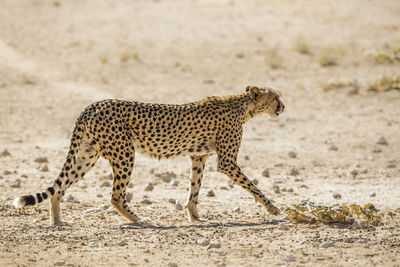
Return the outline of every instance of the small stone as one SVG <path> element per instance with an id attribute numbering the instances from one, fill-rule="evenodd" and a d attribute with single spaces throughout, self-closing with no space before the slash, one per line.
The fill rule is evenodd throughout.
<path id="1" fill-rule="evenodd" d="M 180 204 L 178 200 L 176 200 L 175 207 L 178 211 L 182 211 L 183 210 L 183 206 Z"/>
<path id="2" fill-rule="evenodd" d="M 330 241 L 326 242 L 322 244 L 321 243 L 321 247 L 326 248 L 333 247 L 334 246 L 334 242 Z"/>
<path id="3" fill-rule="evenodd" d="M 209 190 L 207 193 L 207 197 L 215 197 L 215 192 L 214 194 L 213 190 Z"/>
<path id="4" fill-rule="evenodd" d="M 370 197 L 375 197 L 376 195 L 375 191 L 374 193 L 373 191 L 370 195 Z"/>
<path id="5" fill-rule="evenodd" d="M 328 149 L 330 151 L 338 151 L 338 147 L 334 144 L 331 144 Z"/>
<path id="6" fill-rule="evenodd" d="M 168 199 L 168 202 L 172 204 L 175 204 L 177 200 L 176 200 L 172 198 Z"/>
<path id="7" fill-rule="evenodd" d="M 147 183 L 144 189 L 146 191 L 152 191 L 154 188 L 153 184 L 151 183 Z"/>
<path id="8" fill-rule="evenodd" d="M 273 189 L 276 194 L 280 193 L 280 189 L 279 185 L 275 184 L 273 185 Z"/>
<path id="9" fill-rule="evenodd" d="M 288 225 L 286 223 L 282 222 L 281 221 L 278 225 L 278 229 L 282 230 L 286 230 L 289 229 Z"/>
<path id="10" fill-rule="evenodd" d="M 303 178 L 301 176 L 297 176 L 294 181 L 297 182 L 303 182 Z"/>
<path id="11" fill-rule="evenodd" d="M 99 198 L 102 198 L 103 196 L 103 195 L 99 193 L 100 194 L 95 195 Z"/>
<path id="12" fill-rule="evenodd" d="M 287 191 L 288 192 L 292 193 L 293 191 L 294 193 L 294 189 L 292 188 L 288 188 Z"/>
<path id="13" fill-rule="evenodd" d="M 48 161 L 47 157 L 39 157 L 34 160 L 34 161 L 38 163 L 48 163 Z"/>
<path id="14" fill-rule="evenodd" d="M 111 185 L 112 184 L 108 181 L 104 181 L 100 186 L 103 187 L 110 187 Z"/>
<path id="15" fill-rule="evenodd" d="M 46 164 L 39 170 L 43 172 L 48 172 L 49 170 L 47 164 Z"/>
<path id="16" fill-rule="evenodd" d="M 12 172 L 8 170 L 4 170 L 3 175 L 8 175 L 12 173 Z"/>
<path id="17" fill-rule="evenodd" d="M 390 168 L 396 168 L 396 164 L 392 163 L 389 164 L 385 167 Z"/>
<path id="18" fill-rule="evenodd" d="M 16 180 L 10 184 L 10 187 L 13 188 L 20 188 L 20 180 L 18 179 Z"/>
<path id="19" fill-rule="evenodd" d="M 378 139 L 377 144 L 382 145 L 384 145 L 388 146 L 388 142 L 386 140 L 383 136 L 380 136 L 379 141 Z"/>
<path id="20" fill-rule="evenodd" d="M 297 168 L 294 167 L 290 170 L 289 175 L 294 176 L 300 175 L 299 174 L 299 172 Z"/>
<path id="21" fill-rule="evenodd" d="M 173 186 L 177 186 L 179 183 L 179 181 L 175 180 L 174 180 L 170 182 L 170 185 Z"/>
<path id="22" fill-rule="evenodd" d="M 226 186 L 222 186 L 218 189 L 223 190 L 229 190 Z"/>
<path id="23" fill-rule="evenodd" d="M 130 192 L 127 192 L 126 195 L 126 199 L 129 204 L 132 199 L 133 197 L 133 194 Z"/>
<path id="24" fill-rule="evenodd" d="M 258 179 L 254 179 L 250 181 L 255 185 L 258 185 L 259 183 Z"/>
<path id="25" fill-rule="evenodd" d="M 333 196 L 334 199 L 338 199 L 337 200 L 342 198 L 341 194 L 339 193 L 334 193 Z"/>
<path id="26" fill-rule="evenodd" d="M 228 213 L 228 209 L 227 211 L 226 209 L 222 211 L 221 214 L 227 215 Z"/>
<path id="27" fill-rule="evenodd" d="M 22 143 L 22 139 L 18 138 L 16 138 L 12 141 L 15 143 Z"/>
<path id="28" fill-rule="evenodd" d="M 264 169 L 266 170 L 263 170 L 262 175 L 265 177 L 269 178 L 270 176 L 269 170 L 268 169 Z"/>
<path id="29" fill-rule="evenodd" d="M 297 155 L 296 151 L 289 151 L 288 154 L 289 157 L 292 158 L 296 158 L 297 156 Z"/>
<path id="30" fill-rule="evenodd" d="M 113 180 L 113 172 L 109 172 L 108 174 L 101 177 L 100 180 Z"/>
<path id="31" fill-rule="evenodd" d="M 98 244 L 95 242 L 90 242 L 88 246 L 91 247 L 96 248 L 94 247 L 98 247 Z"/>
<path id="32" fill-rule="evenodd" d="M 197 239 L 197 244 L 201 245 L 202 246 L 208 246 L 210 243 L 208 239 L 206 238 L 202 238 L 198 240 Z"/>
<path id="33" fill-rule="evenodd" d="M 0 156 L 3 157 L 11 156 L 11 153 L 6 149 L 0 153 Z"/>
<path id="34" fill-rule="evenodd" d="M 350 95 L 357 95 L 359 92 L 359 88 L 358 84 L 354 84 L 348 92 L 347 94 Z"/>
<path id="35" fill-rule="evenodd" d="M 122 240 L 123 241 L 120 241 L 116 244 L 119 246 L 127 246 L 128 245 L 127 242 L 126 242 Z"/>
<path id="36" fill-rule="evenodd" d="M 349 171 L 349 176 L 352 176 L 354 178 L 358 175 L 358 171 L 354 168 Z"/>
<path id="37" fill-rule="evenodd" d="M 236 212 L 240 212 L 240 207 L 236 207 L 231 211 Z"/>
<path id="38" fill-rule="evenodd" d="M 79 187 L 82 189 L 86 189 L 87 188 L 87 184 L 86 183 L 82 183 Z"/>
<path id="39" fill-rule="evenodd" d="M 208 249 L 213 248 L 220 248 L 221 246 L 221 244 L 220 243 L 216 241 L 212 241 L 212 243 L 211 241 L 208 247 Z"/>
<path id="40" fill-rule="evenodd" d="M 153 202 L 148 199 L 144 199 L 139 203 L 144 204 L 153 204 L 151 203 Z"/>
<path id="41" fill-rule="evenodd" d="M 73 196 L 74 195 L 69 194 L 68 196 L 67 194 L 66 200 L 67 202 L 74 203 L 80 203 L 78 199 Z"/>
<path id="42" fill-rule="evenodd" d="M 65 265 L 65 261 L 58 261 L 60 262 L 56 262 L 55 261 L 54 266 L 61 266 Z"/>
<path id="43" fill-rule="evenodd" d="M 354 242 L 359 243 L 367 243 L 368 241 L 368 239 L 364 238 L 359 238 Z"/>
<path id="44" fill-rule="evenodd" d="M 373 153 L 378 153 L 382 152 L 382 149 L 378 147 L 376 147 L 373 149 Z"/>
<path id="45" fill-rule="evenodd" d="M 285 256 L 285 260 L 289 262 L 293 262 L 297 260 L 296 259 L 294 255 L 290 253 L 289 253 Z"/>
<path id="46" fill-rule="evenodd" d="M 244 158 L 246 160 L 250 160 L 250 157 L 247 155 L 245 155 Z"/>
<path id="47" fill-rule="evenodd" d="M 168 262 L 167 265 L 171 267 L 178 267 L 178 265 L 174 262 Z"/>

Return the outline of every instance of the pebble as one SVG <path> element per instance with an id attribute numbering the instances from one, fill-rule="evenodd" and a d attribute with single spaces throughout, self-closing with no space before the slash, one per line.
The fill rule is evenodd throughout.
<path id="1" fill-rule="evenodd" d="M 47 157 L 39 157 L 37 158 L 33 161 L 40 163 L 48 163 L 48 161 Z"/>
<path id="2" fill-rule="evenodd" d="M 132 199 L 133 197 L 133 194 L 130 192 L 127 192 L 126 195 L 126 199 L 129 204 Z"/>
<path id="3" fill-rule="evenodd" d="M 208 239 L 206 238 L 202 238 L 197 240 L 197 244 L 201 245 L 202 246 L 208 246 L 210 243 Z"/>
<path id="4" fill-rule="evenodd" d="M 373 149 L 373 153 L 378 153 L 382 152 L 382 149 L 378 147 L 376 147 Z"/>
<path id="5" fill-rule="evenodd" d="M 275 184 L 273 185 L 273 189 L 276 194 L 280 193 L 280 189 L 279 185 Z"/>
<path id="6" fill-rule="evenodd" d="M 337 200 L 342 198 L 341 194 L 339 193 L 334 193 L 333 196 L 334 199 L 338 199 Z"/>
<path id="7" fill-rule="evenodd" d="M 293 191 L 294 193 L 294 189 L 292 188 L 288 188 L 287 191 L 288 192 L 292 193 Z"/>
<path id="8" fill-rule="evenodd" d="M 153 184 L 151 183 L 147 183 L 144 189 L 146 191 L 152 191 L 154 188 Z"/>
<path id="9" fill-rule="evenodd" d="M 368 241 L 368 239 L 364 238 L 359 238 L 354 242 L 361 243 L 367 243 Z"/>
<path id="10" fill-rule="evenodd" d="M 230 190 L 225 186 L 221 186 L 220 189 L 223 190 Z"/>
<path id="11" fill-rule="evenodd" d="M 328 149 L 330 151 L 338 151 L 338 147 L 334 144 L 331 144 Z"/>
<path id="12" fill-rule="evenodd" d="M 288 152 L 288 156 L 291 158 L 296 158 L 297 156 L 297 155 L 296 151 L 292 151 L 294 150 Z"/>
<path id="13" fill-rule="evenodd" d="M 215 197 L 215 194 L 213 190 L 209 190 L 207 193 L 207 197 Z"/>
<path id="14" fill-rule="evenodd" d="M 392 163 L 389 164 L 385 167 L 390 168 L 396 168 L 396 164 Z"/>
<path id="15" fill-rule="evenodd" d="M 250 160 L 250 157 L 247 155 L 245 155 L 244 158 L 246 160 Z"/>
<path id="16" fill-rule="evenodd" d="M 222 211 L 221 214 L 227 215 L 228 213 L 228 209 L 227 211 L 226 209 Z"/>
<path id="17" fill-rule="evenodd" d="M 294 181 L 297 182 L 303 182 L 303 178 L 301 176 L 297 176 Z"/>
<path id="18" fill-rule="evenodd" d="M 300 175 L 299 174 L 299 172 L 297 168 L 294 167 L 290 170 L 289 175 L 294 176 Z"/>
<path id="19" fill-rule="evenodd" d="M 296 259 L 294 255 L 290 253 L 289 253 L 285 256 L 285 260 L 289 262 L 293 262 L 297 260 Z"/>
<path id="20" fill-rule="evenodd" d="M 172 198 L 168 199 L 168 202 L 172 204 L 175 204 L 177 200 L 176 200 Z"/>
<path id="21" fill-rule="evenodd" d="M 236 212 L 240 212 L 240 207 L 236 207 L 231 211 Z"/>
<path id="22" fill-rule="evenodd" d="M 11 153 L 6 149 L 0 153 L 1 158 L 2 157 L 11 156 Z"/>
<path id="23" fill-rule="evenodd" d="M 60 262 L 56 262 L 55 261 L 54 266 L 61 266 L 65 265 L 65 261 L 58 261 Z"/>
<path id="24" fill-rule="evenodd" d="M 265 177 L 269 178 L 270 176 L 269 170 L 267 169 L 266 169 L 262 171 L 262 175 Z"/>
<path id="25" fill-rule="evenodd" d="M 106 210 L 110 208 L 110 205 L 108 204 L 103 204 L 99 206 L 98 209 L 99 210 Z"/>
<path id="26" fill-rule="evenodd" d="M 108 181 L 104 181 L 100 186 L 103 187 L 110 187 L 111 185 L 112 184 Z"/>
<path id="27" fill-rule="evenodd" d="M 123 241 L 120 241 L 116 244 L 119 246 L 127 246 L 128 245 L 127 242 L 126 242 L 122 240 Z"/>
<path id="28" fill-rule="evenodd" d="M 177 210 L 182 211 L 183 210 L 183 206 L 180 204 L 178 200 L 176 200 L 175 207 Z"/>
<path id="29" fill-rule="evenodd" d="M 259 183 L 258 179 L 254 179 L 250 181 L 255 185 L 258 185 Z"/>
<path id="30" fill-rule="evenodd" d="M 349 176 L 352 176 L 354 178 L 358 175 L 358 171 L 354 168 L 349 171 Z"/>
<path id="31" fill-rule="evenodd" d="M 98 247 L 98 244 L 95 242 L 90 242 L 88 246 L 91 247 Z"/>
<path id="32" fill-rule="evenodd" d="M 375 197 L 376 195 L 375 191 L 374 193 L 373 191 L 370 195 L 370 197 Z"/>
<path id="33" fill-rule="evenodd" d="M 216 241 L 212 241 L 211 243 L 210 241 L 210 245 L 209 243 L 208 249 L 215 248 L 220 248 L 221 246 L 221 244 L 220 243 Z"/>
<path id="34" fill-rule="evenodd" d="M 17 180 L 11 183 L 10 186 L 12 188 L 20 188 L 20 181 L 18 178 Z"/>
<path id="35" fill-rule="evenodd" d="M 99 193 L 100 194 L 95 195 L 99 198 L 102 198 L 103 196 L 103 195 Z"/>
<path id="36" fill-rule="evenodd" d="M 326 248 L 333 247 L 334 246 L 334 242 L 330 241 L 326 242 L 322 244 L 321 243 L 321 247 Z"/>
<path id="37" fill-rule="evenodd" d="M 220 249 L 216 248 L 212 248 L 207 251 L 212 252 L 213 252 L 220 255 L 221 256 L 225 256 L 227 253 L 224 251 Z M 224 266 L 226 265 L 221 265 Z"/>
<path id="38" fill-rule="evenodd" d="M 174 262 L 168 262 L 167 265 L 171 267 L 178 267 L 178 265 Z"/>
<path id="39" fill-rule="evenodd" d="M 48 172 L 49 170 L 47 164 L 46 164 L 39 170 L 43 172 Z"/>
<path id="40" fill-rule="evenodd" d="M 144 199 L 139 203 L 144 204 L 153 204 L 151 203 L 153 202 L 148 199 Z"/>
<path id="41" fill-rule="evenodd" d="M 69 194 L 68 196 L 67 194 L 66 200 L 67 202 L 74 203 L 80 203 L 78 199 L 73 196 L 74 195 Z"/>
<path id="42" fill-rule="evenodd" d="M 174 180 L 170 182 L 170 185 L 173 186 L 177 186 L 179 183 L 179 181 L 175 180 Z"/>
<path id="43" fill-rule="evenodd" d="M 4 170 L 3 175 L 8 175 L 12 173 L 12 172 L 8 170 Z"/>
<path id="44" fill-rule="evenodd" d="M 278 229 L 282 230 L 286 230 L 290 228 L 289 227 L 286 223 L 282 222 L 281 221 L 278 225 Z"/>
<path id="45" fill-rule="evenodd" d="M 377 144 L 382 145 L 384 145 L 388 146 L 388 142 L 386 140 L 383 136 L 380 136 L 379 141 L 378 139 Z"/>

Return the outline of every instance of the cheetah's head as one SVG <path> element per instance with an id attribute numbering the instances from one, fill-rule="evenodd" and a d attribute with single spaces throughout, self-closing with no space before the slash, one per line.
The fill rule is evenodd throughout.
<path id="1" fill-rule="evenodd" d="M 275 119 L 277 117 L 284 111 L 285 105 L 281 102 L 279 94 L 274 90 L 270 88 L 265 88 L 253 86 L 249 86 L 246 88 L 246 92 L 249 93 L 250 97 L 254 104 L 254 113 L 257 114 L 266 113 Z"/>

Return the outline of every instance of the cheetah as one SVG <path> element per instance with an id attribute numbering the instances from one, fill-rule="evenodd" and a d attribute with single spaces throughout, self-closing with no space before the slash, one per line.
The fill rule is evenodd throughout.
<path id="1" fill-rule="evenodd" d="M 44 192 L 15 198 L 13 205 L 17 208 L 38 204 L 49 198 L 51 206 L 50 212 L 51 224 L 57 225 L 62 223 L 60 216 L 60 203 L 67 189 L 83 178 L 96 163 L 100 156 L 109 161 L 113 172 L 113 182 L 111 204 L 122 216 L 135 223 L 141 223 L 140 218 L 127 206 L 126 192 L 134 165 L 136 151 L 145 155 L 161 159 L 173 158 L 179 156 L 189 156 L 192 164 L 189 191 L 185 208 L 189 221 L 192 222 L 200 220 L 197 210 L 198 199 L 206 160 L 213 154 L 217 154 L 217 171 L 226 175 L 238 185 L 246 190 L 272 214 L 277 215 L 281 213 L 243 173 L 237 163 L 237 157 L 242 138 L 243 124 L 253 117 L 266 113 L 272 117 L 278 117 L 284 110 L 285 106 L 281 101 L 278 93 L 270 88 L 248 86 L 243 94 L 221 97 L 209 97 L 199 101 L 186 104 L 154 104 L 112 99 L 96 102 L 88 106 L 80 115 L 76 121 L 71 140 L 69 151 L 61 171 L 51 187 L 47 188 Z"/>

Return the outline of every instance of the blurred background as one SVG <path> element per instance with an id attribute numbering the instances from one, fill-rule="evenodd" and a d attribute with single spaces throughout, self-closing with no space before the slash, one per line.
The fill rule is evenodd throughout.
<path id="1" fill-rule="evenodd" d="M 396 0 L 357 0 L 317 1 L 273 0 L 229 1 L 115 0 L 79 0 L 58 1 L 36 0 L 0 0 L 0 186 L 5 192 L 0 198 L 2 204 L 9 205 L 14 196 L 41 189 L 51 183 L 58 173 L 65 157 L 75 119 L 86 106 L 95 101 L 107 98 L 114 98 L 146 102 L 171 103 L 187 103 L 213 95 L 223 96 L 242 93 L 248 85 L 267 86 L 279 90 L 287 109 L 280 119 L 274 120 L 262 115 L 246 123 L 239 163 L 249 176 L 258 180 L 260 188 L 280 206 L 306 199 L 328 204 L 340 202 L 357 203 L 375 203 L 380 210 L 400 209 L 400 161 L 400 2 Z M 179 159 L 159 162 L 139 156 L 132 181 L 135 204 L 142 199 L 146 182 L 157 182 L 157 173 L 171 171 L 182 180 L 177 187 L 162 185 L 154 189 L 158 194 L 149 194 L 152 201 L 163 207 L 174 224 L 187 222 L 182 210 L 176 215 L 174 208 L 162 203 L 171 194 L 184 203 L 189 173 L 189 160 Z M 200 199 L 200 210 L 215 213 L 240 206 L 252 221 L 254 202 L 242 189 L 235 187 L 229 191 L 225 190 L 227 178 L 216 172 L 215 158 L 210 158 Z M 105 182 L 99 179 L 111 171 L 106 161 L 100 161 L 81 186 L 70 189 L 73 195 L 89 205 L 108 203 L 110 187 L 100 187 Z M 139 213 L 157 220 L 157 207 L 154 214 L 138 204 Z M 123 219 L 114 214 L 110 222 L 122 223 Z M 281 243 L 290 242 L 291 237 L 282 235 Z M 215 198 L 206 197 L 209 190 L 214 190 Z M 268 215 L 264 210 L 258 209 L 260 218 Z M 38 220 L 47 223 L 47 212 Z M 7 220 L 2 223 L 11 228 L 13 223 Z M 266 168 L 270 173 L 269 179 L 263 174 Z M 358 253 L 349 252 L 347 256 L 351 258 Z M 219 220 L 230 220 L 225 214 Z M 67 217 L 80 212 L 73 210 Z M 35 161 L 44 156 L 46 161 Z M 28 225 L 31 219 L 23 217 Z"/>

